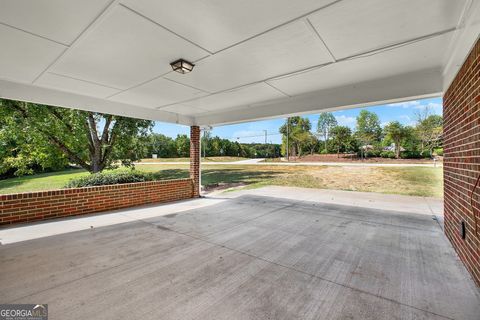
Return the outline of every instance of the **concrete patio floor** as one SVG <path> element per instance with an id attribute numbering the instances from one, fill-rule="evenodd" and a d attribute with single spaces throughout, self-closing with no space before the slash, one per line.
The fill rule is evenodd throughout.
<path id="1" fill-rule="evenodd" d="M 217 194 L 207 198 L 166 205 L 119 211 L 114 213 L 0 230 L 0 290 L 0 303 L 49 303 L 50 319 L 404 319 L 480 319 L 480 294 L 432 215 L 440 211 L 439 201 L 422 198 L 289 188 L 272 187 L 263 189 Z M 80 230 L 71 227 L 77 223 L 81 225 Z M 29 232 L 39 234 L 28 237 Z"/>

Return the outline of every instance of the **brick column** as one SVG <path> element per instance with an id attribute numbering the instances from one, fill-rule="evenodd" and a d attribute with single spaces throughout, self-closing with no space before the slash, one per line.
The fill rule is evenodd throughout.
<path id="1" fill-rule="evenodd" d="M 201 153 L 200 146 L 200 130 L 199 126 L 191 126 L 190 129 L 190 177 L 194 182 L 194 186 L 193 197 L 200 197 L 200 151 Z"/>
<path id="2" fill-rule="evenodd" d="M 480 40 L 479 39 L 453 81 L 444 95 L 444 206 L 445 232 L 459 256 L 479 286 L 480 286 L 480 188 L 474 188 L 480 173 Z M 461 234 L 462 223 L 465 227 L 465 236 Z"/>

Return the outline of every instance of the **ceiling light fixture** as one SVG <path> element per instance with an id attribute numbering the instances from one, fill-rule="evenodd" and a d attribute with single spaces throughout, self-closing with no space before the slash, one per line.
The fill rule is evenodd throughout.
<path id="1" fill-rule="evenodd" d="M 174 71 L 175 71 L 182 74 L 188 73 L 192 71 L 195 65 L 194 64 L 183 59 L 178 59 L 170 64 L 173 70 Z"/>

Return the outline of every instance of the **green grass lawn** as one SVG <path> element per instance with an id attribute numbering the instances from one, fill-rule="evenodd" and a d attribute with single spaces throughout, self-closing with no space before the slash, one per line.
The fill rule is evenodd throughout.
<path id="1" fill-rule="evenodd" d="M 229 184 L 244 184 L 251 188 L 272 185 L 359 191 L 422 196 L 442 197 L 443 185 L 442 168 L 418 167 L 346 167 L 324 166 L 279 166 L 233 165 L 224 164 L 220 165 L 210 165 L 203 168 L 202 173 L 202 184 L 206 185 Z M 84 170 L 72 169 L 60 172 L 40 174 L 15 178 L 0 180 L 0 194 L 57 189 L 63 187 L 70 179 L 88 175 Z M 172 179 L 189 177 L 188 164 L 175 165 L 163 164 L 149 164 L 147 165 L 137 165 L 136 170 L 155 172 L 161 172 L 161 179 Z"/>

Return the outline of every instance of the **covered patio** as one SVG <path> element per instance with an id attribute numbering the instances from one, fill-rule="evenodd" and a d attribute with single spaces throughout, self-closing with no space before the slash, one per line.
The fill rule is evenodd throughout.
<path id="1" fill-rule="evenodd" d="M 228 194 L 220 194 L 175 205 L 165 205 L 126 210 L 97 217 L 81 218 L 50 223 L 59 225 L 56 235 L 12 243 L 1 248 L 2 289 L 0 295 L 1 302 L 15 303 L 38 301 L 49 304 L 50 318 L 89 319 L 425 319 L 477 319 L 480 312 L 480 294 L 463 267 L 432 214 L 441 214 L 441 207 L 433 200 L 428 204 L 410 197 L 365 194 L 356 199 L 353 192 L 309 190 L 294 188 L 273 187 Z M 18 241 L 27 231 L 20 228 L 15 235 L 0 232 L 4 240 Z M 67 225 L 85 225 L 84 218 L 94 225 L 75 232 L 66 231 Z M 38 236 L 48 225 L 25 226 Z M 110 214 L 110 224 L 104 221 Z M 408 207 L 407 199 L 414 208 Z"/>
<path id="2" fill-rule="evenodd" d="M 191 127 L 190 178 L 157 184 L 125 185 L 0 196 L 0 224 L 41 220 L 122 208 L 122 223 L 50 235 L 0 246 L 0 303 L 49 303 L 52 318 L 144 319 L 478 319 L 480 302 L 475 282 L 480 285 L 480 194 L 475 182 L 480 171 L 480 0 L 320 0 L 205 1 L 103 0 L 20 1 L 0 0 L 0 97 L 5 98 L 179 124 Z M 201 182 L 200 130 L 226 124 L 398 102 L 440 96 L 444 98 L 444 127 L 445 225 L 443 231 L 429 210 L 411 208 L 405 211 L 354 206 L 343 197 L 343 203 L 330 203 L 327 198 L 291 198 L 285 190 L 270 195 L 250 193 L 199 207 Z M 192 208 L 162 215 L 159 202 L 186 199 Z M 146 216 L 128 207 L 155 203 Z M 185 62 L 185 69 L 176 70 L 178 58 Z M 37 204 L 52 198 L 46 210 Z M 166 205 L 180 208 L 185 201 Z M 98 206 L 95 200 L 99 193 L 103 201 Z"/>

